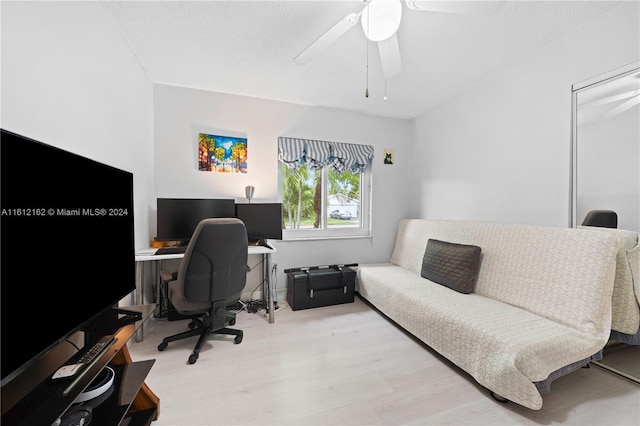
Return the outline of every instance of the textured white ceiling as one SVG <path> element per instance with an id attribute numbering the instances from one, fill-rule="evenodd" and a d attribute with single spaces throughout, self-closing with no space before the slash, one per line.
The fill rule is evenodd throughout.
<path id="1" fill-rule="evenodd" d="M 346 15 L 362 8 L 361 1 L 271 1 L 101 1 L 146 70 L 152 82 L 310 105 L 331 107 L 390 117 L 413 118 L 479 82 L 495 71 L 544 46 L 554 40 L 583 26 L 621 4 L 617 1 L 505 1 L 495 14 L 489 17 L 409 10 L 404 3 L 401 23 L 397 34 L 403 65 L 402 71 L 385 82 L 388 101 L 384 101 L 385 83 L 376 45 L 366 40 L 359 23 L 307 65 L 295 65 L 291 59 Z M 367 83 L 367 55 L 369 97 L 365 98 Z"/>

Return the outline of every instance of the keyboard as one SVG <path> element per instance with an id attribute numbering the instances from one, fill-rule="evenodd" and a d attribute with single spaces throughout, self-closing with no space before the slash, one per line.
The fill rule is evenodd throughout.
<path id="1" fill-rule="evenodd" d="M 186 252 L 187 246 L 171 246 L 169 247 L 162 247 L 157 249 L 155 253 L 155 255 L 173 254 L 183 254 Z"/>

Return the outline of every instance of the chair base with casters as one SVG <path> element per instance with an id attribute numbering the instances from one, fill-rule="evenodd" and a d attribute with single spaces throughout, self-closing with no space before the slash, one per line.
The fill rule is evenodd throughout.
<path id="1" fill-rule="evenodd" d="M 159 351 L 165 350 L 170 342 L 176 341 L 195 336 L 199 336 L 196 345 L 188 359 L 188 364 L 194 364 L 197 360 L 202 347 L 209 337 L 214 334 L 229 335 L 235 336 L 233 340 L 235 344 L 241 343 L 243 339 L 243 331 L 226 327 L 218 328 L 214 328 L 214 322 L 210 313 L 206 312 L 205 314 L 192 317 L 188 325 L 189 330 L 170 336 L 163 338 L 162 342 L 157 347 Z M 231 326 L 235 325 L 235 315 L 231 314 L 226 314 L 225 322 Z"/>

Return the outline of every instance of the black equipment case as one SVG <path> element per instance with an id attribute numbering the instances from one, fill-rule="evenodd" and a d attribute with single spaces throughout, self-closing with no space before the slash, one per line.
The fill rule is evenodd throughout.
<path id="1" fill-rule="evenodd" d="M 292 310 L 296 310 L 347 303 L 352 303 L 354 299 L 355 283 L 355 271 L 349 267 L 358 265 L 356 264 L 339 265 L 297 268 L 284 270 L 287 275 L 287 300 Z"/>

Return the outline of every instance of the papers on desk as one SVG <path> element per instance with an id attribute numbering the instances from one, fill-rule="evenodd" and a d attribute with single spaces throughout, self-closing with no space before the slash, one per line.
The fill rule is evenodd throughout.
<path id="1" fill-rule="evenodd" d="M 143 249 L 135 252 L 136 255 L 153 255 L 155 254 L 157 249 L 155 248 L 150 248 L 146 249 Z"/>

